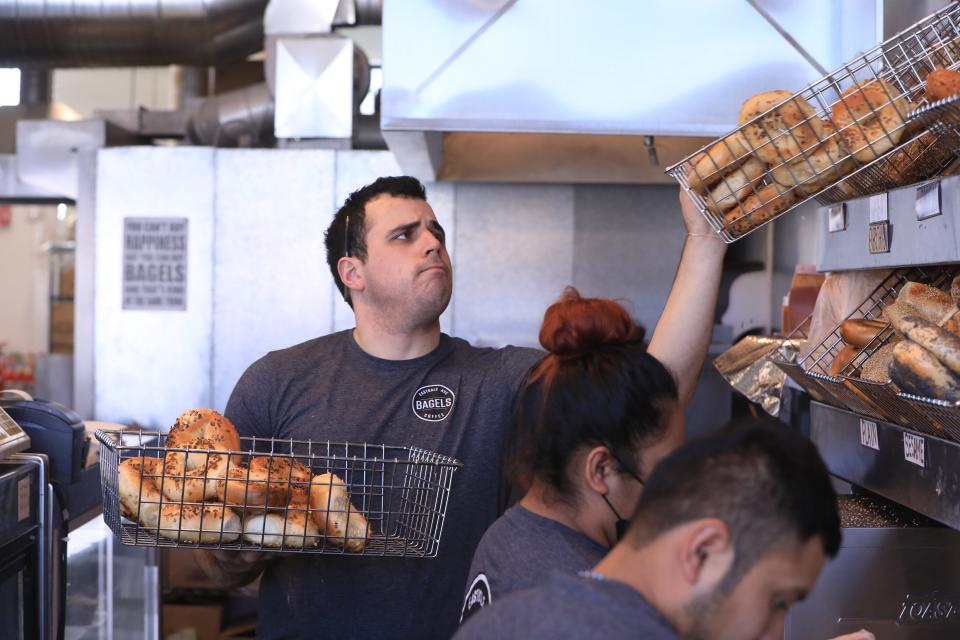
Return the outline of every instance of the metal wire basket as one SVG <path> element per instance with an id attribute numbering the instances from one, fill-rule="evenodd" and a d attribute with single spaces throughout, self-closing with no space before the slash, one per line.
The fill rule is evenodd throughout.
<path id="1" fill-rule="evenodd" d="M 141 430 L 113 431 L 97 430 L 96 437 L 102 445 L 100 456 L 104 520 L 124 545 L 151 546 L 421 558 L 437 556 L 454 474 L 463 465 L 454 459 L 414 447 L 240 437 L 242 451 L 166 447 L 166 434 Z"/>
<path id="2" fill-rule="evenodd" d="M 955 402 L 918 396 L 901 392 L 896 394 L 900 399 L 930 419 L 939 428 L 937 433 L 931 434 L 960 442 L 960 402 Z"/>
<path id="3" fill-rule="evenodd" d="M 800 374 L 815 380 L 830 399 L 829 403 L 875 419 L 891 422 L 928 435 L 946 438 L 949 434 L 929 414 L 917 409 L 915 405 L 905 400 L 891 381 L 875 382 L 861 377 L 863 367 L 878 350 L 889 343 L 895 334 L 888 323 L 835 375 L 831 371 L 831 366 L 845 344 L 841 334 L 842 321 L 815 346 L 799 364 Z M 846 319 L 872 319 L 886 322 L 882 309 L 895 300 L 901 288 L 908 282 L 919 282 L 942 289 L 948 289 L 953 278 L 960 270 L 957 266 L 938 267 L 910 267 L 896 270 L 886 277 Z"/>
<path id="4" fill-rule="evenodd" d="M 781 369 L 787 376 L 803 389 L 815 400 L 825 403 L 832 404 L 831 398 L 816 380 L 807 376 L 800 363 L 802 359 L 797 350 L 780 348 L 771 355 L 771 359 L 777 367 Z M 812 314 L 786 336 L 784 344 L 789 344 L 796 340 L 808 340 L 813 315 Z"/>
<path id="5" fill-rule="evenodd" d="M 742 109 L 740 126 L 715 144 L 703 148 L 666 170 L 688 193 L 716 232 L 729 244 L 812 198 L 825 205 L 874 193 L 936 176 L 949 166 L 960 152 L 960 135 L 955 127 L 933 117 L 911 120 L 909 114 L 924 103 L 925 77 L 938 66 L 950 67 L 960 63 L 960 4 L 954 2 L 792 95 L 783 93 Z"/>

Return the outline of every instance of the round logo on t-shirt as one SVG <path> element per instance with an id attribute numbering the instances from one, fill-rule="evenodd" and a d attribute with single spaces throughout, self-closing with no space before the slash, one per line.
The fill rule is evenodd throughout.
<path id="1" fill-rule="evenodd" d="M 436 422 L 444 420 L 453 410 L 455 402 L 455 395 L 448 387 L 441 385 L 430 385 L 419 388 L 415 393 L 412 400 L 413 411 L 421 420 Z"/>
<path id="2" fill-rule="evenodd" d="M 461 623 L 483 608 L 490 605 L 492 601 L 490 586 L 485 574 L 480 573 L 474 580 L 467 592 L 461 616 Z"/>

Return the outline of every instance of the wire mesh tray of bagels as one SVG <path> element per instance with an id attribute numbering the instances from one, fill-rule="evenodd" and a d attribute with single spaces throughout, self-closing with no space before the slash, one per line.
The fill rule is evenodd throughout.
<path id="1" fill-rule="evenodd" d="M 797 92 L 769 91 L 746 99 L 739 113 L 738 128 L 714 143 L 703 148 L 666 170 L 691 196 L 697 207 L 724 241 L 733 242 L 810 199 L 830 204 L 887 190 L 942 175 L 960 155 L 960 111 L 923 108 L 960 90 L 960 74 L 948 69 L 960 66 L 960 3 L 951 4 Z"/>
<path id="2" fill-rule="evenodd" d="M 803 386 L 814 385 L 824 397 L 818 399 L 870 418 L 890 422 L 920 433 L 960 442 L 960 307 L 960 266 L 912 267 L 895 270 L 868 295 L 865 301 L 820 341 L 787 375 L 805 379 Z"/>
<path id="3" fill-rule="evenodd" d="M 322 442 L 304 440 L 240 437 L 226 418 L 209 409 L 184 412 L 167 434 L 140 430 L 96 431 L 101 447 L 101 472 L 104 521 L 125 545 L 425 558 L 437 555 L 454 473 L 463 465 L 454 459 L 414 447 Z"/>

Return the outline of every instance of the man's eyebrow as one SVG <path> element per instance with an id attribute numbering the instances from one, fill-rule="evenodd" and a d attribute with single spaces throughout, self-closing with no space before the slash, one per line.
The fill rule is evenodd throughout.
<path id="1" fill-rule="evenodd" d="M 420 225 L 420 221 L 412 221 L 414 222 L 404 223 L 396 226 L 389 230 L 387 234 L 388 236 L 393 235 L 397 233 L 403 232 L 407 232 L 411 231 Z"/>

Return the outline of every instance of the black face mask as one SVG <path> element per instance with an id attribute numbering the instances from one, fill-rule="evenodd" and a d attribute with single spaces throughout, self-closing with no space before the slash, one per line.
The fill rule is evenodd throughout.
<path id="1" fill-rule="evenodd" d="M 632 521 L 622 518 L 605 494 L 601 496 L 615 516 L 616 520 L 615 524 L 616 540 L 618 542 L 623 539 Z M 644 486 L 644 482 L 637 474 L 632 471 L 617 458 L 616 458 L 622 469 L 642 486 Z"/>
<path id="2" fill-rule="evenodd" d="M 607 498 L 605 494 L 601 496 L 617 519 L 615 523 L 616 541 L 618 542 L 623 539 L 630 525 L 630 520 L 623 519 Z"/>

